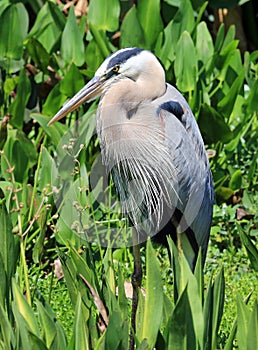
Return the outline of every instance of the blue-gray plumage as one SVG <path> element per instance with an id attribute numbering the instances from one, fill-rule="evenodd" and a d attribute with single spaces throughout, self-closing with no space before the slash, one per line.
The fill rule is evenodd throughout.
<path id="1" fill-rule="evenodd" d="M 136 48 L 127 48 L 115 52 L 106 59 L 97 71 L 93 79 L 66 104 L 54 117 L 49 124 L 55 122 L 84 102 L 101 96 L 97 116 L 97 129 L 101 146 L 103 161 L 112 174 L 124 211 L 134 226 L 138 235 L 138 242 L 143 241 L 148 235 L 158 242 L 166 243 L 166 234 L 171 235 L 173 239 L 184 252 L 191 267 L 194 267 L 199 247 L 202 249 L 204 263 L 208 245 L 214 199 L 211 173 L 202 138 L 198 126 L 189 106 L 183 96 L 172 86 L 166 83 L 164 71 L 160 63 L 151 52 Z"/>

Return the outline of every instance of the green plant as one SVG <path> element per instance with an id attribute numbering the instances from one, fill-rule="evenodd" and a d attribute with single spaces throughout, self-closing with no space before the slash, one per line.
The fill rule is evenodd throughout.
<path id="1" fill-rule="evenodd" d="M 223 24 L 214 38 L 211 33 L 206 1 L 156 1 L 139 0 L 137 5 L 117 0 L 106 2 L 95 0 L 89 2 L 88 13 L 76 19 L 74 6 L 65 16 L 65 7 L 52 1 L 16 1 L 2 0 L 0 4 L 0 201 L 0 314 L 0 345 L 2 349 L 35 348 L 45 349 L 101 347 L 104 343 L 106 349 L 126 348 L 128 343 L 130 301 L 126 300 L 123 285 L 132 272 L 132 256 L 129 249 L 105 249 L 101 247 L 101 236 L 112 243 L 112 231 L 124 232 L 127 223 L 121 217 L 112 185 L 101 178 L 93 185 L 90 181 L 90 174 L 98 166 L 98 142 L 94 133 L 96 105 L 85 106 L 68 117 L 65 124 L 58 123 L 49 129 L 46 124 L 67 99 L 72 97 L 94 73 L 104 58 L 118 47 L 137 46 L 152 50 L 160 59 L 166 71 L 167 80 L 177 86 L 190 102 L 205 141 L 213 156 L 210 160 L 215 184 L 217 202 L 211 236 L 211 245 L 204 277 L 198 268 L 193 276 L 188 270 L 183 257 L 178 260 L 172 246 L 174 278 L 169 275 L 169 264 L 162 250 L 158 261 L 149 241 L 145 259 L 143 247 L 142 261 L 147 273 L 146 286 L 148 297 L 141 296 L 137 319 L 136 343 L 139 350 L 150 347 L 165 348 L 177 344 L 179 333 L 185 343 L 177 348 L 190 348 L 190 340 L 199 348 L 232 348 L 236 339 L 242 349 L 252 348 L 247 340 L 257 341 L 255 331 L 257 304 L 252 295 L 252 311 L 244 304 L 250 299 L 249 290 L 243 287 L 245 274 L 249 274 L 254 281 L 254 272 L 257 268 L 257 90 L 258 52 L 240 54 L 233 25 L 226 31 Z M 71 300 L 68 314 L 73 318 L 68 325 L 62 326 L 52 311 L 54 300 L 51 296 L 53 282 L 51 264 L 58 256 L 62 259 L 65 279 Z M 231 333 L 228 326 L 233 317 L 230 312 L 223 313 L 221 306 L 229 300 L 234 304 L 237 315 Z M 226 287 L 222 270 L 208 283 L 208 277 L 220 263 L 225 265 Z M 108 315 L 109 323 L 103 334 L 97 325 L 99 314 L 104 319 Z M 235 291 L 239 278 L 242 292 L 236 303 L 230 294 L 231 287 Z M 43 275 L 50 284 L 44 301 L 40 281 Z M 86 232 L 91 238 L 91 246 L 85 238 Z M 152 291 L 154 287 L 159 291 L 158 296 Z M 159 265 L 165 266 L 160 275 Z M 156 320 L 149 326 L 148 319 L 152 319 Z M 175 293 L 171 299 L 172 285 Z M 60 308 L 66 312 L 59 299 Z M 223 329 L 219 328 L 221 317 Z M 103 201 L 98 199 L 101 193 Z"/>

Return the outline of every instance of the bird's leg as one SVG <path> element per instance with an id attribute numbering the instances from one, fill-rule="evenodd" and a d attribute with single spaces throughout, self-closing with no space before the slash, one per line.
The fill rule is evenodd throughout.
<path id="1" fill-rule="evenodd" d="M 133 290 L 132 304 L 131 321 L 131 327 L 132 329 L 130 335 L 130 342 L 129 349 L 132 350 L 134 349 L 134 340 L 133 333 L 135 333 L 136 329 L 136 313 L 138 305 L 138 295 L 142 280 L 142 270 L 140 252 L 140 245 L 138 242 L 138 237 L 137 233 L 135 229 L 133 229 L 133 241 L 134 245 L 133 245 L 134 267 L 134 271 L 131 278 Z"/>

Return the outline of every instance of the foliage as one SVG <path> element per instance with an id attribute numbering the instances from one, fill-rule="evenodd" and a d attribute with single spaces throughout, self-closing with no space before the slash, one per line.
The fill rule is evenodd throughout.
<path id="1" fill-rule="evenodd" d="M 58 123 L 48 128 L 47 123 L 67 99 L 72 97 L 94 73 L 105 57 L 119 47 L 136 46 L 152 50 L 164 65 L 167 81 L 177 86 L 187 99 L 196 117 L 202 134 L 212 156 L 210 160 L 217 197 L 211 237 L 211 249 L 218 252 L 218 256 L 228 250 L 233 256 L 244 246 L 250 262 L 248 269 L 257 271 L 257 149 L 258 51 L 246 52 L 241 56 L 233 25 L 226 31 L 222 24 L 215 38 L 211 34 L 206 1 L 155 1 L 140 0 L 136 6 L 130 2 L 90 0 L 88 12 L 77 19 L 73 5 L 65 17 L 65 6 L 51 1 L 16 1 L 2 0 L 0 4 L 0 148 L 1 152 L 0 163 L 0 273 L 1 277 L 0 300 L 0 345 L 2 349 L 34 348 L 45 349 L 85 349 L 89 348 L 126 349 L 130 330 L 129 312 L 130 304 L 125 295 L 124 284 L 132 268 L 132 256 L 129 249 L 105 249 L 101 247 L 104 239 L 110 242 L 126 230 L 126 222 L 122 220 L 115 194 L 99 165 L 98 142 L 94 133 L 96 104 L 85 106 L 68 117 L 65 124 Z M 146 252 L 146 297 L 141 294 L 137 317 L 136 348 L 216 349 L 218 345 L 231 350 L 236 338 L 241 349 L 251 349 L 257 340 L 257 301 L 253 301 L 253 311 L 246 305 L 250 295 L 243 301 L 242 296 L 237 299 L 237 316 L 231 330 L 221 344 L 218 339 L 226 291 L 222 269 L 215 278 L 211 277 L 205 290 L 200 264 L 192 275 L 182 255 L 179 259 L 171 241 L 174 297 L 164 291 L 158 260 L 149 241 Z M 49 275 L 52 268 L 50 264 L 57 256 L 61 259 L 65 278 L 72 305 L 73 328 L 63 328 L 53 312 L 50 295 L 47 303 L 39 292 L 38 282 L 43 274 Z M 100 317 L 104 328 L 96 326 Z"/>

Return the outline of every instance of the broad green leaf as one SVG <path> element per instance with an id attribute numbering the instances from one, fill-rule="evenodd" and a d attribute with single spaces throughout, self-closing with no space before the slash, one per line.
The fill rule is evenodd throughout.
<path id="1" fill-rule="evenodd" d="M 74 350 L 78 350 L 85 349 L 85 350 L 90 349 L 89 340 L 89 329 L 88 329 L 86 321 L 84 317 L 83 308 L 82 298 L 79 292 L 78 293 L 77 302 L 75 310 L 74 334 L 75 336 L 74 341 L 75 339 L 75 345 Z"/>
<path id="2" fill-rule="evenodd" d="M 31 113 L 31 118 L 36 120 L 44 130 L 51 140 L 53 145 L 58 146 L 59 143 L 64 134 L 67 130 L 67 128 L 64 124 L 60 123 L 56 123 L 53 125 L 50 126 L 50 127 L 46 124 L 50 121 L 50 117 L 47 116 L 42 114 L 37 113 L 33 113 L 32 115 Z"/>
<path id="3" fill-rule="evenodd" d="M 84 80 L 79 70 L 75 65 L 76 64 L 72 63 L 69 70 L 68 71 L 65 75 L 63 80 L 60 83 L 60 92 L 70 98 L 74 96 L 85 84 Z"/>
<path id="4" fill-rule="evenodd" d="M 94 76 L 95 72 L 104 60 L 106 56 L 103 53 L 98 44 L 95 40 L 91 40 L 87 46 L 85 52 L 85 59 L 89 72 L 90 72 L 92 77 Z"/>
<path id="5" fill-rule="evenodd" d="M 13 167 L 12 172 L 16 181 L 20 183 L 23 183 L 27 181 L 29 167 L 34 165 L 36 161 L 36 157 L 37 157 L 35 149 L 32 143 L 25 135 L 22 131 L 18 130 L 13 130 L 9 132 L 10 136 L 5 144 L 4 149 L 5 154 L 9 162 L 10 163 L 6 163 L 6 158 L 2 157 L 1 162 L 2 169 L 6 169 L 3 174 L 7 181 L 10 177 L 10 166 Z"/>
<path id="6" fill-rule="evenodd" d="M 155 49 L 155 54 L 159 57 L 166 69 L 168 69 L 171 62 L 173 62 L 175 58 L 176 48 L 177 43 L 181 35 L 185 30 L 191 33 L 193 29 L 195 24 L 194 13 L 190 0 L 183 0 L 185 1 L 180 1 L 180 5 L 174 17 L 167 26 L 164 31 L 164 43 L 160 50 Z"/>
<path id="7" fill-rule="evenodd" d="M 35 315 L 33 310 L 24 297 L 14 279 L 12 281 L 12 287 L 14 302 L 13 307 L 17 308 L 16 309 L 22 317 L 27 325 L 29 331 L 33 333 L 37 336 L 41 335 L 40 334 L 40 331 L 37 323 Z"/>
<path id="8" fill-rule="evenodd" d="M 84 61 L 84 48 L 83 37 L 81 32 L 78 27 L 78 26 L 74 12 L 74 7 L 72 6 L 69 11 L 68 18 L 64 29 L 62 34 L 61 43 L 61 55 L 67 65 L 73 63 L 78 66 L 83 65 Z"/>
<path id="9" fill-rule="evenodd" d="M 153 248 L 149 239 L 147 243 L 146 258 L 146 295 L 144 308 L 143 323 L 141 334 L 137 335 L 140 341 L 146 338 L 147 339 L 149 348 L 153 348 L 155 344 L 158 332 L 160 328 L 161 324 L 163 305 L 163 292 L 161 276 L 158 263 Z"/>
<path id="10" fill-rule="evenodd" d="M 234 105 L 238 95 L 240 91 L 240 89 L 243 89 L 243 87 L 245 73 L 243 68 L 242 71 L 238 72 L 238 76 L 235 80 L 230 88 L 230 89 L 223 99 L 221 99 L 217 105 L 219 111 L 228 117 L 231 113 L 233 110 Z"/>
<path id="11" fill-rule="evenodd" d="M 47 312 L 43 305 L 38 301 L 37 302 L 37 308 L 39 313 L 39 317 L 42 329 L 44 336 L 44 338 L 47 348 L 51 348 L 50 347 L 53 342 L 56 335 L 55 323 L 54 321 Z"/>
<path id="12" fill-rule="evenodd" d="M 197 56 L 198 60 L 202 62 L 203 66 L 210 63 L 210 61 L 214 52 L 213 40 L 205 22 L 200 22 L 197 27 L 196 38 L 196 48 Z"/>
<path id="13" fill-rule="evenodd" d="M 94 25 L 98 30 L 102 30 L 106 31 L 113 32 L 117 30 L 119 25 L 119 21 L 120 7 L 119 0 L 111 0 L 107 1 L 97 0 L 91 0 L 89 5 L 88 12 L 88 22 Z"/>
<path id="14" fill-rule="evenodd" d="M 236 191 L 234 190 L 239 190 L 241 188 L 242 184 L 242 171 L 239 169 L 237 169 L 232 175 L 229 183 L 229 187 L 233 190 Z"/>
<path id="15" fill-rule="evenodd" d="M 206 105 L 208 104 L 203 104 L 200 111 L 198 119 L 198 124 L 206 143 L 210 144 L 211 143 L 215 143 L 219 141 L 226 143 L 230 141 L 233 137 L 233 134 L 228 126 L 219 112 L 217 112 L 213 107 Z"/>
<path id="16" fill-rule="evenodd" d="M 152 49 L 156 41 L 158 36 L 162 29 L 162 20 L 160 14 L 160 0 L 154 0 L 151 1 L 147 0 L 142 0 L 138 2 L 137 12 L 139 20 L 144 33 L 145 43 L 145 47 L 148 49 Z"/>
<path id="17" fill-rule="evenodd" d="M 109 323 L 106 331 L 105 342 L 105 348 L 107 349 L 111 349 L 118 350 L 122 348 L 118 346 L 121 343 L 123 335 L 123 327 L 124 325 L 122 321 L 120 313 L 117 311 L 113 311 L 110 316 L 109 319 Z"/>
<path id="18" fill-rule="evenodd" d="M 126 14 L 123 20 L 121 27 L 121 37 L 120 39 L 121 47 L 144 47 L 144 35 L 143 30 L 139 21 L 138 14 L 138 12 L 134 4 Z"/>
<path id="19" fill-rule="evenodd" d="M 17 93 L 14 100 L 11 105 L 10 108 L 10 113 L 12 116 L 11 121 L 10 119 L 10 124 L 20 129 L 21 129 L 23 125 L 24 115 L 25 109 L 30 96 L 31 90 L 31 86 L 30 81 L 26 74 L 25 69 L 23 69 L 20 71 L 17 88 Z"/>
<path id="20" fill-rule="evenodd" d="M 61 85 L 60 83 L 54 86 L 54 87 L 49 94 L 44 104 L 42 109 L 42 113 L 46 115 L 53 116 L 57 113 L 67 99 L 67 95 L 66 97 L 63 93 L 61 93 L 60 87 L 61 89 Z"/>
<path id="21" fill-rule="evenodd" d="M 192 349 L 190 348 L 196 349 L 196 341 L 195 337 L 191 310 L 189 302 L 187 290 L 187 286 L 186 286 L 179 298 L 176 304 L 172 315 L 170 321 L 167 326 L 168 330 L 167 349 L 183 350 Z"/>
<path id="22" fill-rule="evenodd" d="M 44 339 L 47 349 L 65 349 L 66 347 L 66 342 L 65 335 L 64 331 L 59 323 L 56 319 L 55 315 L 48 304 L 44 301 L 43 305 L 41 302 L 37 301 L 37 305 L 39 313 L 39 316 L 44 336 Z"/>
<path id="23" fill-rule="evenodd" d="M 43 146 L 41 152 L 42 152 L 40 168 L 39 170 L 38 187 L 41 191 L 49 184 L 52 184 L 54 178 L 55 180 L 57 176 L 57 171 L 56 164 L 54 160 L 51 156 L 47 149 Z"/>
<path id="24" fill-rule="evenodd" d="M 94 39 L 94 40 L 99 47 L 99 49 L 103 57 L 105 58 L 110 54 L 111 50 L 110 48 L 111 46 L 105 33 L 103 30 L 98 30 L 95 25 L 94 26 L 91 22 L 89 25 L 90 31 Z M 113 46 L 112 51 L 116 50 L 115 49 Z"/>
<path id="25" fill-rule="evenodd" d="M 23 42 L 26 36 L 28 28 L 28 14 L 23 4 L 20 1 L 19 3 L 11 5 L 5 8 L 0 18 L 1 25 L 0 26 L 0 61 L 4 59 L 11 59 L 18 60 L 22 58 L 23 52 Z"/>
<path id="26" fill-rule="evenodd" d="M 29 33 L 28 37 L 33 37 L 39 41 L 48 52 L 52 52 L 59 41 L 66 22 L 65 18 L 63 14 L 60 10 L 55 3 L 48 1 L 41 9 L 37 15 L 36 20 L 30 32 Z"/>
<path id="27" fill-rule="evenodd" d="M 154 50 L 156 55 L 161 61 L 165 69 L 168 70 L 171 64 L 174 59 L 174 49 L 173 49 L 171 44 L 172 38 L 172 32 L 173 34 L 172 28 L 173 24 L 173 20 L 171 20 L 168 24 L 164 30 L 164 32 L 161 32 L 156 43 L 155 50 Z"/>
<path id="28" fill-rule="evenodd" d="M 176 46 L 176 55 L 174 67 L 175 71 L 176 81 L 177 86 L 180 91 L 187 92 L 194 90 L 196 85 L 197 77 L 197 63 L 196 50 L 192 39 L 189 33 L 185 31 L 181 36 Z"/>

